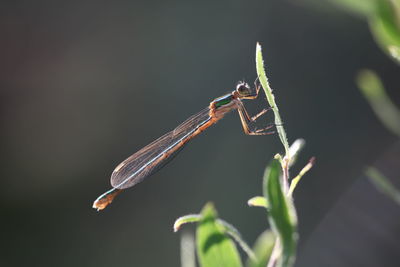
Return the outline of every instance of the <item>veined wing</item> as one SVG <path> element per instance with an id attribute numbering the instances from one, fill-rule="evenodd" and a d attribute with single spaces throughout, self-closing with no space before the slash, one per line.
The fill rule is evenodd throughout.
<path id="1" fill-rule="evenodd" d="M 133 186 L 160 169 L 174 157 L 174 156 L 185 146 L 179 143 L 190 137 L 198 128 L 206 123 L 210 120 L 209 111 L 208 107 L 198 113 L 192 116 L 172 131 L 159 138 L 132 155 L 116 167 L 111 176 L 111 184 L 114 188 L 121 189 L 125 189 Z"/>

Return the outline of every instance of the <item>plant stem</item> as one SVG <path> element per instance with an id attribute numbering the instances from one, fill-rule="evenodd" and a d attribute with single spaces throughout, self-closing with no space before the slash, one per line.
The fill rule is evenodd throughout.
<path id="1" fill-rule="evenodd" d="M 280 242 L 280 238 L 277 237 L 275 241 L 274 247 L 271 254 L 270 259 L 269 259 L 267 267 L 275 267 L 277 263 L 279 257 L 281 253 L 280 251 L 281 249 Z"/>

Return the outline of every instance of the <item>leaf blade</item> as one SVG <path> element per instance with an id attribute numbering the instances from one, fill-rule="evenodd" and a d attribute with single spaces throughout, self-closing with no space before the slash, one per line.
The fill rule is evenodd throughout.
<path id="1" fill-rule="evenodd" d="M 266 198 L 262 196 L 256 196 L 248 200 L 248 205 L 252 207 L 259 207 L 268 208 L 268 203 Z"/>
<path id="2" fill-rule="evenodd" d="M 274 113 L 275 121 L 276 128 L 280 139 L 283 145 L 285 150 L 285 154 L 290 158 L 289 151 L 289 146 L 286 134 L 279 111 L 277 104 L 276 106 L 275 98 L 272 92 L 272 89 L 268 81 L 264 67 L 264 62 L 262 54 L 262 50 L 261 45 L 257 42 L 256 49 L 256 66 L 257 74 L 259 78 L 261 84 L 265 92 L 267 100 L 272 109 Z"/>
<path id="3" fill-rule="evenodd" d="M 387 94 L 382 82 L 376 73 L 370 70 L 361 70 L 356 79 L 358 87 L 370 105 L 376 115 L 385 127 L 393 133 L 400 137 L 400 110 L 392 101 Z"/>
<path id="4" fill-rule="evenodd" d="M 192 223 L 197 222 L 201 220 L 201 215 L 197 214 L 191 214 L 183 216 L 182 216 L 175 220 L 173 227 L 174 231 L 174 232 L 178 232 L 182 225 L 189 223 Z"/>
<path id="5" fill-rule="evenodd" d="M 382 0 L 376 1 L 374 14 L 370 16 L 369 23 L 371 31 L 376 41 L 380 46 L 396 63 L 400 64 L 400 14 L 399 16 L 400 10 L 399 4 L 392 4 L 396 1 Z"/>
<path id="6" fill-rule="evenodd" d="M 217 214 L 212 204 L 207 204 L 203 209 L 201 213 L 202 217 L 198 224 L 196 234 L 197 252 L 200 264 L 203 267 L 212 267 L 216 266 L 223 267 L 241 267 L 242 265 L 240 257 L 235 245 L 231 239 L 226 236 L 222 227 L 216 222 L 217 218 Z"/>
<path id="7" fill-rule="evenodd" d="M 269 204 L 269 209 L 268 216 L 272 229 L 280 241 L 281 247 L 281 252 L 277 266 L 292 266 L 294 262 L 297 244 L 297 219 L 291 197 L 286 196 L 283 192 L 282 186 L 280 181 L 281 175 L 281 167 L 278 160 L 272 160 L 268 167 L 266 169 L 264 177 L 264 195 Z"/>
<path id="8" fill-rule="evenodd" d="M 375 186 L 377 190 L 384 194 L 391 199 L 400 206 L 400 190 L 399 190 L 391 183 L 389 179 L 385 176 L 377 169 L 373 167 L 368 167 L 365 172 L 369 179 L 371 183 Z"/>

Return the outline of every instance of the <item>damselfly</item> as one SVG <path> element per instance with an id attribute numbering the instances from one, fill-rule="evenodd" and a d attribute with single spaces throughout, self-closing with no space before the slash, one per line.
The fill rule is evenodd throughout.
<path id="1" fill-rule="evenodd" d="M 266 113 L 269 109 L 264 109 L 255 116 L 250 117 L 241 100 L 244 99 L 255 99 L 259 96 L 260 86 L 255 85 L 255 89 L 251 89 L 247 83 L 243 82 L 239 82 L 235 90 L 230 93 L 215 99 L 210 103 L 208 107 L 199 112 L 188 119 L 176 128 L 143 148 L 125 160 L 116 167 L 111 176 L 111 184 L 113 188 L 100 196 L 93 202 L 93 208 L 100 210 L 104 209 L 121 191 L 137 184 L 156 172 L 164 166 L 193 138 L 220 120 L 229 112 L 236 109 L 239 114 L 244 131 L 247 135 L 264 135 L 274 133 L 267 130 L 274 126 L 271 125 L 265 128 L 256 130 L 251 129 L 249 123 L 254 122 L 257 118 Z"/>

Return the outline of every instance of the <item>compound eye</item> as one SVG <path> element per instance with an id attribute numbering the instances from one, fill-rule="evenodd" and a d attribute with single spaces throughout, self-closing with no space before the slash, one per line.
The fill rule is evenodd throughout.
<path id="1" fill-rule="evenodd" d="M 246 83 L 240 83 L 237 85 L 237 89 L 236 89 L 239 94 L 239 95 L 243 96 L 250 95 L 251 93 L 251 91 L 249 85 Z"/>

